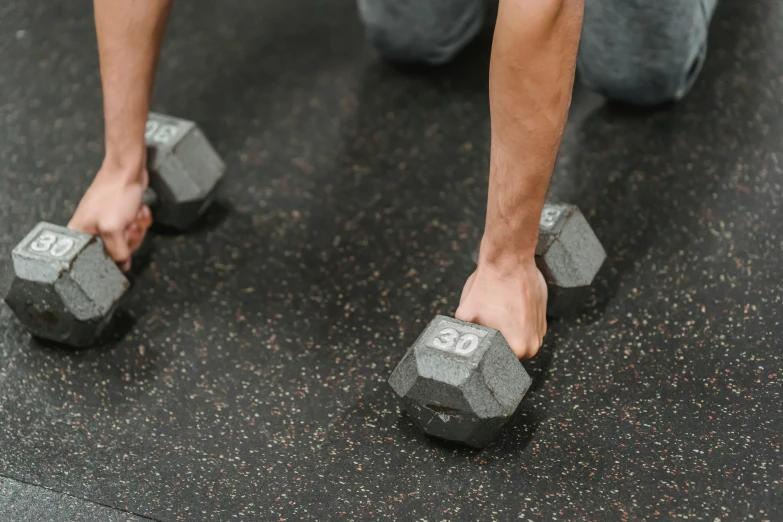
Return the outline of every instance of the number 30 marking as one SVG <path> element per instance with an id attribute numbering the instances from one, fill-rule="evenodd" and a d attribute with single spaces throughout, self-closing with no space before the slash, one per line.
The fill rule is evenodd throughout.
<path id="1" fill-rule="evenodd" d="M 47 253 L 53 257 L 62 257 L 68 253 L 74 245 L 73 239 L 66 237 L 61 237 L 49 231 L 44 231 L 30 244 L 30 249 L 35 252 L 43 253 Z"/>
<path id="2" fill-rule="evenodd" d="M 455 353 L 459 355 L 469 355 L 477 348 L 479 339 L 475 334 L 466 333 L 461 336 L 457 330 L 450 328 L 445 328 L 439 332 L 439 337 L 433 338 L 433 344 L 435 348 L 445 351 Z"/>

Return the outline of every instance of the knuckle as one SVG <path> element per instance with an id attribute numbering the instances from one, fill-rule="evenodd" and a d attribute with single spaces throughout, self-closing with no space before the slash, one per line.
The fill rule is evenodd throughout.
<path id="1" fill-rule="evenodd" d="M 122 227 L 118 223 L 114 222 L 109 222 L 107 223 L 102 223 L 100 227 L 100 231 L 102 235 L 112 237 L 117 235 L 122 232 Z"/>

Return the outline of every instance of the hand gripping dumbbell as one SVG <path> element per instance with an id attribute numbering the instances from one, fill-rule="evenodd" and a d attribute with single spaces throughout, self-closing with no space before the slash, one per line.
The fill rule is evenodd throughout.
<path id="1" fill-rule="evenodd" d="M 102 239 L 41 221 L 14 249 L 4 274 L 3 297 L 15 316 L 34 336 L 76 347 L 85 347 L 94 343 L 105 330 L 130 284 L 106 251 Z M 193 224 L 210 203 L 225 169 L 224 163 L 193 122 L 150 112 L 146 128 L 150 187 L 145 193 L 144 202 L 151 206 L 155 221 L 174 228 L 183 229 Z"/>
<path id="2" fill-rule="evenodd" d="M 572 316 L 581 309 L 590 292 L 590 287 L 606 258 L 606 252 L 589 224 L 577 206 L 553 200 L 546 200 L 540 219 L 538 241 L 535 253 L 536 264 L 544 276 L 547 283 L 548 293 L 547 315 L 554 317 Z M 478 261 L 478 249 L 473 254 L 474 263 Z"/>
<path id="3" fill-rule="evenodd" d="M 388 381 L 401 400 L 403 408 L 422 430 L 432 436 L 480 448 L 492 440 L 515 411 L 532 381 L 501 333 L 494 329 L 442 316 L 436 316 L 406 353 Z M 580 307 L 592 282 L 606 258 L 605 251 L 577 206 L 547 200 L 540 219 L 539 236 L 535 255 L 537 265 L 546 279 L 549 291 L 548 315 L 562 315 L 572 313 Z"/>

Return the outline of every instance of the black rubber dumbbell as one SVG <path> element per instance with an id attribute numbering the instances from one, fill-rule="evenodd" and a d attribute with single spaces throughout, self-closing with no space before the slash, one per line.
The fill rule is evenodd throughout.
<path id="1" fill-rule="evenodd" d="M 15 316 L 34 336 L 76 347 L 90 346 L 102 335 L 118 307 L 121 298 L 131 285 L 109 256 L 101 239 L 42 221 L 15 247 L 3 275 L 3 297 Z M 146 134 L 150 188 L 145 192 L 144 201 L 152 207 L 155 222 L 180 229 L 190 227 L 208 206 L 224 173 L 224 163 L 193 122 L 151 112 L 147 123 Z"/>

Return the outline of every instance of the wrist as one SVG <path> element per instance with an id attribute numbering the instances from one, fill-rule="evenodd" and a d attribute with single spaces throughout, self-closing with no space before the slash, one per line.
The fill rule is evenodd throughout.
<path id="1" fill-rule="evenodd" d="M 517 263 L 521 260 L 533 260 L 538 240 L 539 225 L 544 196 L 536 194 L 531 197 L 535 193 L 533 189 L 510 190 L 491 190 L 495 187 L 490 187 L 491 192 L 488 205 L 485 229 L 481 243 L 481 248 L 485 262 L 500 263 L 512 262 Z"/>
<path id="2" fill-rule="evenodd" d="M 118 182 L 125 184 L 129 184 L 142 182 L 145 178 L 146 167 L 145 162 L 146 158 L 122 156 L 123 157 L 111 157 L 107 155 L 96 177 L 107 181 Z"/>
<path id="3" fill-rule="evenodd" d="M 535 265 L 535 242 L 532 246 L 524 242 L 515 241 L 513 237 L 503 239 L 495 238 L 485 232 L 480 245 L 478 264 L 481 267 L 490 268 L 501 271 L 517 270 L 521 265 Z"/>
<path id="4" fill-rule="evenodd" d="M 116 179 L 123 179 L 129 182 L 139 181 L 143 179 L 146 168 L 146 145 L 143 141 L 141 145 L 120 147 L 107 147 L 106 153 L 100 171 L 100 175 L 109 176 Z"/>
<path id="5" fill-rule="evenodd" d="M 539 155 L 532 155 L 526 159 L 518 157 L 493 136 L 493 142 L 490 160 L 489 190 L 485 229 L 481 248 L 487 252 L 487 260 L 520 259 L 533 259 L 538 239 L 539 225 L 552 167 L 546 159 Z"/>
<path id="6" fill-rule="evenodd" d="M 146 168 L 147 150 L 145 133 L 146 129 L 147 117 L 146 103 L 129 103 L 121 109 L 117 109 L 117 103 L 111 104 L 107 103 L 104 110 L 105 128 L 105 155 L 103 164 L 105 168 L 117 174 L 138 175 Z"/>

